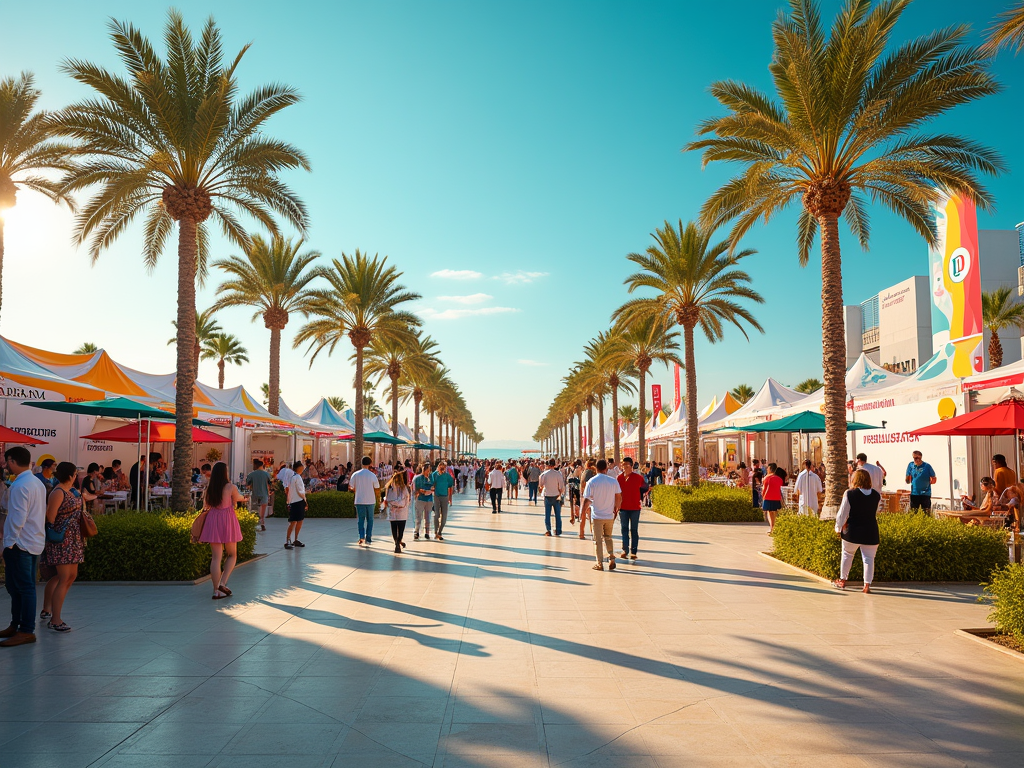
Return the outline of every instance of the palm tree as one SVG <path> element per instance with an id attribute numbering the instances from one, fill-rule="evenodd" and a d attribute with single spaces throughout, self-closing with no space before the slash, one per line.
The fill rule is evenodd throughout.
<path id="1" fill-rule="evenodd" d="M 657 361 L 666 365 L 674 363 L 682 364 L 679 355 L 678 333 L 670 330 L 668 325 L 663 318 L 648 316 L 638 318 L 622 323 L 620 329 L 618 353 L 630 359 L 632 365 L 637 372 L 639 393 L 638 460 L 641 466 L 646 459 L 646 430 L 649 419 L 646 404 L 646 378 L 652 365 Z"/>
<path id="2" fill-rule="evenodd" d="M 276 234 L 268 241 L 259 235 L 252 235 L 250 246 L 243 257 L 236 256 L 214 262 L 213 266 L 220 268 L 229 277 L 217 289 L 218 298 L 211 308 L 216 311 L 224 308 L 242 306 L 255 308 L 252 321 L 262 316 L 265 327 L 270 330 L 270 357 L 269 386 L 272 393 L 280 392 L 280 355 L 281 335 L 292 313 L 308 314 L 308 286 L 316 275 L 309 268 L 321 255 L 317 250 L 300 253 L 304 240 L 293 241 Z M 269 400 L 268 409 L 274 416 L 279 414 L 279 399 L 276 394 Z"/>
<path id="3" fill-rule="evenodd" d="M 638 416 L 638 411 L 637 407 L 631 404 L 626 404 L 619 407 L 618 414 L 618 418 L 624 423 L 630 426 L 636 423 Z"/>
<path id="4" fill-rule="evenodd" d="M 420 383 L 422 405 L 427 411 L 430 418 L 429 435 L 429 442 L 435 445 L 435 416 L 449 398 L 451 391 L 450 381 L 448 372 L 444 367 L 439 365 L 423 377 Z M 433 462 L 433 448 L 428 455 Z"/>
<path id="5" fill-rule="evenodd" d="M 791 10 L 773 23 L 775 50 L 770 67 L 778 99 L 736 81 L 715 82 L 710 90 L 729 113 L 703 122 L 698 133 L 707 137 L 688 144 L 688 150 L 702 150 L 704 164 L 722 160 L 740 163 L 745 169 L 711 196 L 701 212 L 704 223 L 736 220 L 731 234 L 735 244 L 757 221 L 768 221 L 793 202 L 801 203 L 797 229 L 798 260 L 806 265 L 816 236 L 821 232 L 823 360 L 827 461 L 825 516 L 835 513 L 846 486 L 845 341 L 839 221 L 843 217 L 862 246 L 867 248 L 869 228 L 866 196 L 881 203 L 911 224 L 931 246 L 937 239 L 930 207 L 947 189 L 963 195 L 987 209 L 991 199 L 978 180 L 979 173 L 998 173 L 1004 164 L 996 153 L 975 142 L 953 134 L 922 133 L 927 122 L 953 108 L 998 91 L 982 51 L 965 43 L 970 28 L 964 25 L 947 28 L 906 43 L 890 43 L 893 29 L 910 0 L 892 0 L 872 6 L 869 0 L 847 0 L 828 34 L 814 0 L 790 0 Z"/>
<path id="6" fill-rule="evenodd" d="M 89 342 L 85 342 L 75 349 L 72 354 L 92 354 L 100 350 L 95 344 Z"/>
<path id="7" fill-rule="evenodd" d="M 1024 304 L 1018 302 L 1011 299 L 1011 293 L 1013 289 L 1009 286 L 1002 286 L 993 291 L 986 291 L 982 293 L 982 318 L 984 327 L 990 331 L 990 341 L 988 347 L 990 369 L 1002 366 L 1003 350 L 999 336 L 999 332 L 1011 326 L 1024 326 Z"/>
<path id="8" fill-rule="evenodd" d="M 43 110 L 33 111 L 41 94 L 34 86 L 33 75 L 26 72 L 17 77 L 0 78 L 0 301 L 2 301 L 2 276 L 4 253 L 4 211 L 15 207 L 19 188 L 41 193 L 56 203 L 62 203 L 75 210 L 74 201 L 62 189 L 61 185 L 44 174 L 55 171 L 66 172 L 70 167 L 66 159 L 69 153 L 69 148 L 53 140 L 54 135 L 49 124 L 50 115 Z"/>
<path id="9" fill-rule="evenodd" d="M 195 323 L 193 353 L 193 369 L 198 376 L 198 364 L 202 356 L 202 351 L 204 347 L 218 336 L 222 334 L 223 330 L 214 318 L 214 309 L 210 308 L 201 312 L 195 311 Z M 181 336 L 180 332 L 168 340 L 167 345 L 173 345 L 177 344 Z M 177 330 L 177 321 L 171 321 L 172 326 Z"/>
<path id="10" fill-rule="evenodd" d="M 235 212 L 247 214 L 274 235 L 278 230 L 275 213 L 304 233 L 308 215 L 301 200 L 277 177 L 281 171 L 310 167 L 304 155 L 291 145 L 264 135 L 265 121 L 299 100 L 295 90 L 279 84 L 264 85 L 245 97 L 240 96 L 236 70 L 249 46 L 225 61 L 221 34 L 212 18 L 208 20 L 196 40 L 178 12 L 171 10 L 165 28 L 166 61 L 161 58 L 148 39 L 131 24 L 113 21 L 109 25 L 114 46 L 128 76 L 118 75 L 98 65 L 77 59 L 64 61 L 63 70 L 96 94 L 55 114 L 51 122 L 57 133 L 76 141 L 75 166 L 64 176 L 62 190 L 65 194 L 87 189 L 97 189 L 75 219 L 75 238 L 79 244 L 89 241 L 93 260 L 144 213 L 143 259 L 148 269 L 154 267 L 177 223 L 177 295 L 176 438 L 174 446 L 171 509 L 188 509 L 192 460 L 191 422 L 196 371 L 194 318 L 196 281 L 204 277 L 209 238 L 208 220 L 213 219 L 228 238 L 246 250 L 251 242 Z"/>
<path id="11" fill-rule="evenodd" d="M 268 383 L 264 383 L 260 386 L 262 398 L 262 403 L 264 406 L 268 406 L 270 399 L 270 388 Z M 280 390 L 278 390 L 277 393 L 278 398 L 280 398 Z"/>
<path id="12" fill-rule="evenodd" d="M 1015 49 L 1015 53 L 1024 52 L 1024 1 L 1003 11 L 996 19 L 989 31 L 989 38 L 983 49 L 985 53 L 994 54 L 1003 47 Z"/>
<path id="13" fill-rule="evenodd" d="M 363 396 L 364 400 L 364 413 L 366 418 L 374 418 L 378 416 L 384 416 L 384 410 L 376 401 L 374 395 L 367 390 Z"/>
<path id="14" fill-rule="evenodd" d="M 739 403 L 744 404 L 750 400 L 756 393 L 752 387 L 746 384 L 740 384 L 730 391 L 730 393 Z"/>
<path id="15" fill-rule="evenodd" d="M 225 378 L 225 365 L 229 363 L 237 365 L 249 362 L 248 353 L 237 337 L 229 334 L 219 334 L 205 341 L 201 355 L 201 359 L 208 360 L 216 360 L 218 368 L 218 387 L 223 390 Z"/>
<path id="16" fill-rule="evenodd" d="M 631 380 L 636 374 L 632 357 L 621 353 L 622 346 L 621 333 L 617 328 L 606 332 L 599 333 L 597 338 L 585 347 L 589 359 L 593 361 L 594 370 L 599 379 L 603 379 L 605 385 L 604 390 L 611 394 L 613 422 L 618 412 L 618 394 L 621 389 L 631 393 L 635 387 Z M 620 435 L 617 423 L 612 426 L 613 460 L 617 464 L 621 461 L 620 444 Z M 603 430 L 603 401 L 601 425 Z"/>
<path id="17" fill-rule="evenodd" d="M 331 407 L 340 412 L 345 410 L 349 407 L 346 401 L 342 396 L 328 396 L 326 401 Z"/>
<path id="18" fill-rule="evenodd" d="M 385 378 L 390 379 L 388 398 L 392 407 L 391 421 L 392 435 L 397 439 L 398 433 L 399 381 L 404 374 L 425 375 L 440 362 L 432 352 L 424 353 L 420 344 L 419 333 L 414 334 L 390 337 L 379 337 L 373 341 L 367 349 L 364 365 L 364 374 L 371 378 L 376 377 L 378 385 L 382 384 Z M 391 454 L 392 464 L 398 461 L 398 445 L 393 443 Z"/>
<path id="19" fill-rule="evenodd" d="M 415 367 L 411 370 L 404 367 L 399 383 L 399 395 L 403 403 L 407 403 L 411 400 L 414 405 L 414 434 L 418 444 L 420 431 L 420 412 L 424 394 L 424 386 L 436 371 L 442 370 L 440 361 L 436 359 L 438 351 L 438 345 L 431 337 L 416 333 L 417 353 L 424 358 L 432 358 L 436 361 L 425 368 Z M 414 459 L 417 464 L 419 460 L 419 448 L 414 450 Z"/>
<path id="20" fill-rule="evenodd" d="M 414 314 L 397 309 L 401 304 L 421 298 L 419 294 L 409 291 L 397 281 L 403 274 L 375 254 L 371 259 L 357 249 L 352 257 L 343 253 L 341 260 L 333 259 L 331 268 L 319 267 L 314 272 L 328 282 L 329 288 L 311 291 L 308 300 L 308 313 L 312 317 L 299 331 L 294 342 L 295 347 L 308 342 L 307 352 L 312 352 L 310 366 L 322 350 L 333 352 L 342 339 L 347 338 L 355 349 L 355 425 L 354 450 L 356 456 L 363 456 L 364 393 L 360 384 L 365 381 L 363 366 L 365 349 L 376 339 L 382 342 L 388 339 L 411 339 L 420 321 Z"/>
<path id="21" fill-rule="evenodd" d="M 757 252 L 752 249 L 730 252 L 729 241 L 711 245 L 712 230 L 691 222 L 684 226 L 680 220 L 677 229 L 668 222 L 653 234 L 655 241 L 643 254 L 631 253 L 626 257 L 641 268 L 625 280 L 630 293 L 639 288 L 652 288 L 658 293 L 655 297 L 632 299 L 618 309 L 613 317 L 629 324 L 646 317 L 655 317 L 667 324 L 677 324 L 683 327 L 685 353 L 687 424 L 687 454 L 690 485 L 699 484 L 699 454 L 697 422 L 697 385 L 694 352 L 694 331 L 699 326 L 709 342 L 715 343 L 723 338 L 725 324 L 733 324 L 748 338 L 744 323 L 763 333 L 763 329 L 747 308 L 735 301 L 741 299 L 763 304 L 763 298 L 749 286 L 751 276 L 738 268 L 739 261 Z"/>
<path id="22" fill-rule="evenodd" d="M 810 394 L 819 390 L 824 386 L 822 382 L 815 378 L 807 378 L 795 386 L 793 390 L 806 394 Z"/>

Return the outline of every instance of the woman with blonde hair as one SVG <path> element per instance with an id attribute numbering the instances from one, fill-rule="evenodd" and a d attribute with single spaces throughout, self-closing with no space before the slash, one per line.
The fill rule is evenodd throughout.
<path id="1" fill-rule="evenodd" d="M 869 593 L 873 577 L 875 558 L 879 543 L 879 533 L 877 521 L 877 511 L 881 498 L 880 493 L 871 487 L 871 478 L 867 471 L 858 468 L 851 476 L 851 488 L 845 492 L 835 523 L 835 530 L 842 540 L 841 572 L 838 580 L 833 581 L 833 586 L 844 590 L 857 550 L 860 549 L 863 564 L 864 576 L 863 593 Z"/>
<path id="2" fill-rule="evenodd" d="M 384 501 L 395 545 L 395 554 L 401 554 L 406 545 L 404 541 L 404 531 L 407 523 L 409 508 L 411 501 L 411 493 L 405 471 L 396 471 L 385 486 Z"/>

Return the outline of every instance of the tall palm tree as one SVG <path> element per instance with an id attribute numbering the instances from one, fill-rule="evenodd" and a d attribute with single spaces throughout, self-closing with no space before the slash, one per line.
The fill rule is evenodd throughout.
<path id="1" fill-rule="evenodd" d="M 730 393 L 739 403 L 744 404 L 750 400 L 756 393 L 752 387 L 746 384 L 740 384 L 730 391 Z"/>
<path id="2" fill-rule="evenodd" d="M 250 246 L 243 257 L 235 256 L 214 262 L 213 266 L 221 269 L 228 277 L 217 289 L 218 297 L 211 308 L 215 311 L 228 307 L 245 306 L 255 308 L 252 321 L 262 316 L 265 327 L 270 330 L 269 389 L 272 395 L 267 408 L 273 415 L 278 415 L 280 382 L 280 355 L 281 335 L 293 313 L 308 314 L 308 286 L 315 276 L 310 267 L 322 255 L 317 250 L 300 253 L 304 240 L 294 241 L 275 234 L 269 241 L 258 235 L 252 235 Z"/>
<path id="3" fill-rule="evenodd" d="M 990 369 L 1002 366 L 1003 352 L 999 332 L 1012 326 L 1024 326 L 1024 303 L 1017 302 L 1010 297 L 1013 290 L 1010 286 L 1002 286 L 993 291 L 982 292 L 982 319 L 984 327 L 990 331 L 990 341 L 988 347 Z"/>
<path id="4" fill-rule="evenodd" d="M 326 398 L 326 402 L 337 411 L 341 412 L 347 409 L 348 405 L 344 397 L 338 396 L 330 396 Z"/>
<path id="5" fill-rule="evenodd" d="M 304 233 L 308 215 L 301 200 L 278 178 L 278 172 L 310 166 L 301 151 L 264 133 L 266 121 L 299 99 L 297 91 L 277 83 L 263 86 L 244 98 L 240 95 L 236 70 L 249 46 L 232 59 L 224 59 L 222 35 L 211 17 L 196 40 L 178 12 L 171 10 L 164 30 L 166 56 L 163 60 L 147 38 L 131 24 L 112 21 L 108 28 L 126 76 L 78 59 L 64 61 L 63 71 L 95 93 L 93 97 L 55 113 L 51 122 L 57 133 L 75 141 L 74 166 L 63 178 L 62 193 L 96 189 L 75 220 L 75 237 L 79 245 L 88 241 L 94 261 L 140 214 L 145 216 L 142 250 L 146 268 L 153 268 L 177 224 L 177 316 L 176 419 L 171 508 L 188 509 L 193 448 L 191 434 L 193 386 L 196 376 L 194 325 L 196 280 L 204 277 L 209 238 L 208 219 L 218 223 L 225 236 L 245 249 L 251 242 L 235 212 L 247 214 L 274 235 L 278 230 L 276 214 Z"/>
<path id="6" fill-rule="evenodd" d="M 209 360 L 216 360 L 218 368 L 218 387 L 223 390 L 225 379 L 225 365 L 229 363 L 237 365 L 249 362 L 248 353 L 238 338 L 233 335 L 222 333 L 208 339 L 204 343 L 200 359 Z"/>
<path id="7" fill-rule="evenodd" d="M 750 287 L 751 277 L 738 268 L 739 261 L 757 252 L 752 249 L 730 252 L 729 241 L 711 245 L 712 230 L 691 222 L 684 226 L 681 220 L 676 228 L 668 222 L 653 234 L 655 242 L 643 254 L 631 253 L 626 257 L 641 269 L 626 279 L 630 294 L 639 288 L 653 289 L 657 296 L 632 299 L 617 310 L 612 317 L 629 324 L 645 317 L 655 317 L 667 324 L 677 324 L 683 327 L 686 381 L 687 435 L 686 443 L 690 485 L 699 484 L 699 453 L 697 421 L 697 387 L 693 332 L 699 327 L 709 342 L 715 343 L 723 338 L 725 324 L 734 325 L 747 337 L 744 323 L 763 333 L 763 329 L 747 308 L 736 300 L 763 303 L 763 298 Z"/>
<path id="8" fill-rule="evenodd" d="M 74 200 L 62 190 L 61 185 L 45 174 L 53 171 L 64 172 L 71 168 L 67 160 L 69 148 L 55 140 L 47 112 L 42 110 L 34 111 L 41 93 L 34 85 L 33 75 L 26 72 L 17 77 L 0 78 L 0 301 L 2 301 L 2 277 L 4 254 L 4 212 L 16 206 L 19 187 L 41 193 L 56 203 L 64 203 L 74 210 Z"/>
<path id="9" fill-rule="evenodd" d="M 376 377 L 378 386 L 389 378 L 390 384 L 387 397 L 392 407 L 391 421 L 392 435 L 398 439 L 399 381 L 404 374 L 424 375 L 436 366 L 439 362 L 436 356 L 430 352 L 424 353 L 420 344 L 419 333 L 408 335 L 389 337 L 378 337 L 367 349 L 364 364 L 364 374 L 371 378 Z M 392 464 L 398 461 L 398 445 L 393 443 L 391 455 Z"/>
<path id="10" fill-rule="evenodd" d="M 631 426 L 637 422 L 638 414 L 639 412 L 637 406 L 630 404 L 624 404 L 619 407 L 618 414 L 618 418 L 624 423 Z"/>
<path id="11" fill-rule="evenodd" d="M 451 394 L 451 386 L 448 371 L 442 366 L 437 366 L 425 376 L 420 384 L 420 388 L 422 392 L 421 401 L 429 416 L 429 444 L 436 444 L 435 433 L 435 416 L 447 402 Z M 430 460 L 433 461 L 433 449 L 431 449 L 429 455 Z"/>
<path id="12" fill-rule="evenodd" d="M 646 378 L 653 364 L 657 362 L 667 365 L 674 363 L 682 364 L 678 354 L 680 348 L 678 342 L 679 334 L 671 330 L 664 318 L 653 316 L 642 316 L 620 324 L 616 354 L 627 360 L 635 371 L 638 379 L 639 400 L 638 423 L 638 461 L 642 464 L 646 459 L 646 430 L 649 420 L 646 402 Z"/>
<path id="13" fill-rule="evenodd" d="M 983 49 L 986 53 L 993 54 L 1003 47 L 1015 49 L 1015 53 L 1024 52 L 1024 1 L 1019 3 L 1007 9 L 997 16 L 994 23 L 989 31 L 989 38 Z"/>
<path id="14" fill-rule="evenodd" d="M 778 100 L 736 81 L 715 82 L 710 89 L 728 114 L 705 121 L 698 132 L 705 137 L 688 145 L 687 149 L 703 151 L 703 162 L 736 161 L 745 169 L 711 196 L 702 210 L 703 222 L 735 221 L 732 233 L 734 243 L 758 221 L 767 221 L 794 202 L 801 203 L 797 229 L 798 260 L 806 265 L 817 234 L 821 234 L 823 332 L 822 336 L 827 459 L 825 517 L 835 513 L 846 487 L 845 342 L 839 220 L 843 217 L 862 246 L 867 247 L 869 230 L 866 196 L 881 203 L 911 224 L 930 246 L 936 242 L 936 231 L 929 207 L 946 189 L 963 194 L 985 209 L 991 201 L 978 180 L 979 173 L 998 173 L 1004 164 L 992 150 L 954 134 L 923 133 L 929 120 L 999 89 L 982 51 L 965 43 L 970 29 L 965 25 L 950 27 L 905 43 L 892 42 L 892 31 L 910 0 L 889 0 L 873 6 L 869 0 L 846 0 L 829 33 L 824 27 L 815 0 L 790 0 L 790 10 L 772 24 L 775 50 L 770 67 Z"/>
<path id="15" fill-rule="evenodd" d="M 78 347 L 78 348 L 74 350 L 72 354 L 92 354 L 100 350 L 95 344 L 89 342 L 85 342 Z"/>
<path id="16" fill-rule="evenodd" d="M 402 375 L 399 381 L 399 395 L 402 401 L 407 403 L 411 400 L 414 406 L 414 434 L 418 443 L 420 432 L 420 417 L 421 407 L 424 395 L 424 386 L 437 370 L 443 370 L 440 362 L 437 358 L 438 352 L 438 345 L 431 337 L 417 334 L 417 353 L 425 359 L 430 358 L 436 361 L 430 365 L 425 367 L 403 368 Z M 414 459 L 418 464 L 419 458 L 419 448 L 414 450 Z"/>
<path id="17" fill-rule="evenodd" d="M 819 390 L 824 386 L 822 382 L 815 378 L 807 378 L 795 386 L 794 390 L 801 393 L 810 394 Z"/>
<path id="18" fill-rule="evenodd" d="M 614 328 L 609 331 L 599 333 L 597 338 L 585 347 L 588 356 L 593 362 L 595 371 L 598 377 L 603 379 L 606 385 L 605 389 L 611 396 L 611 404 L 613 420 L 612 430 L 613 460 L 617 464 L 621 461 L 620 436 L 616 416 L 618 412 L 618 394 L 620 390 L 631 392 L 636 390 L 632 380 L 636 373 L 631 356 L 620 354 L 622 344 L 620 331 Z"/>
<path id="19" fill-rule="evenodd" d="M 195 323 L 193 351 L 193 366 L 197 377 L 199 363 L 202 358 L 202 351 L 205 346 L 222 334 L 223 330 L 214 317 L 214 309 L 210 308 L 201 312 L 197 310 L 195 314 Z M 168 346 L 177 344 L 182 335 L 178 333 L 167 341 Z M 172 326 L 177 330 L 177 321 L 171 321 Z"/>
<path id="20" fill-rule="evenodd" d="M 419 294 L 409 291 L 399 283 L 402 273 L 387 264 L 387 258 L 369 257 L 357 249 L 352 257 L 342 253 L 342 260 L 333 259 L 331 267 L 319 267 L 314 272 L 326 281 L 330 287 L 311 291 L 308 300 L 308 312 L 311 318 L 299 331 L 294 342 L 295 348 L 307 342 L 311 354 L 310 367 L 320 352 L 326 349 L 330 355 L 343 339 L 347 338 L 355 349 L 355 456 L 362 457 L 364 448 L 364 392 L 360 384 L 366 381 L 363 368 L 365 349 L 376 339 L 382 342 L 388 339 L 411 339 L 421 322 L 415 315 L 397 308 L 401 305 L 421 298 Z"/>

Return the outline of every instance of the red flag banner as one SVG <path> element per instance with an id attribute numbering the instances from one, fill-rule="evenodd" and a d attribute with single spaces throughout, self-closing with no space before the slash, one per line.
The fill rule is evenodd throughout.
<path id="1" fill-rule="evenodd" d="M 676 363 L 674 366 L 674 410 L 678 410 L 680 406 L 681 400 L 680 371 L 680 366 Z"/>
<path id="2" fill-rule="evenodd" d="M 662 409 L 662 390 L 661 385 L 652 385 L 652 409 L 655 417 L 659 415 Z"/>

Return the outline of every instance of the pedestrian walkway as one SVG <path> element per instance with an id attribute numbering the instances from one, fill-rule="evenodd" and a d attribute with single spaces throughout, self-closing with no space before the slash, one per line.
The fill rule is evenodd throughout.
<path id="1" fill-rule="evenodd" d="M 984 626 L 987 609 L 976 603 L 978 589 L 932 587 L 841 593 L 756 555 L 770 543 L 763 526 L 680 525 L 644 512 L 639 563 L 593 572 L 593 543 L 568 532 L 560 538 L 543 536 L 543 508 L 518 501 L 498 516 L 477 507 L 473 492 L 456 498 L 443 542 L 408 540 L 407 555 L 393 555 L 386 524 L 378 523 L 373 548 L 358 548 L 355 520 L 309 520 L 304 530 L 305 550 L 283 551 L 284 522 L 271 519 L 257 549 L 271 555 L 236 571 L 231 600 L 210 601 L 210 587 L 75 585 L 64 612 L 72 633 L 41 632 L 39 644 L 0 653 L 0 766 L 13 768 L 264 766 L 390 768 L 421 766 L 456 768 L 759 766 L 887 767 L 1019 766 L 1024 758 L 1024 665 L 952 634 L 957 627 Z"/>

